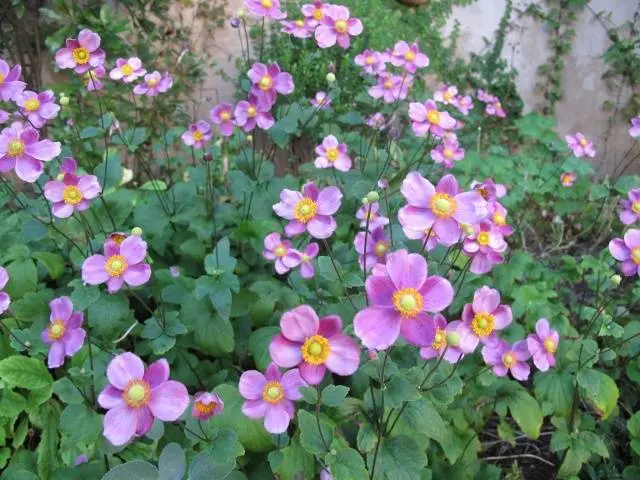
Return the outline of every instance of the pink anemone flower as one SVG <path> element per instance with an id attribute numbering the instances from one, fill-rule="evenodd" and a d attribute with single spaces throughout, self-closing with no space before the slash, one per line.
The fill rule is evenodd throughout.
<path id="1" fill-rule="evenodd" d="M 427 262 L 420 254 L 410 254 L 405 250 L 400 250 L 388 255 L 385 265 L 378 266 L 366 282 L 366 291 L 370 306 L 358 312 L 354 319 L 355 333 L 366 347 L 370 349 L 383 350 L 392 345 L 401 334 L 408 343 L 423 347 L 432 344 L 436 330 L 433 320 L 427 312 L 437 313 L 448 307 L 452 301 L 454 293 L 451 284 L 444 278 L 437 276 L 428 276 Z"/>
<path id="2" fill-rule="evenodd" d="M 142 61 L 137 57 L 132 57 L 128 59 L 120 58 L 116 59 L 116 66 L 109 72 L 109 77 L 114 80 L 121 80 L 126 83 L 130 83 L 134 81 L 138 78 L 146 74 L 146 70 L 142 66 Z"/>
<path id="3" fill-rule="evenodd" d="M 14 100 L 19 96 L 26 87 L 26 83 L 18 79 L 21 77 L 21 65 L 16 65 L 10 68 L 8 63 L 1 58 L 0 59 L 0 100 L 6 101 L 6 102 Z"/>
<path id="4" fill-rule="evenodd" d="M 256 125 L 263 130 L 268 130 L 274 125 L 275 121 L 270 112 L 272 105 L 264 99 L 261 101 L 255 95 L 250 94 L 247 101 L 240 101 L 236 104 L 235 111 L 235 119 L 237 126 L 242 127 L 245 132 L 249 132 L 255 129 Z"/>
<path id="5" fill-rule="evenodd" d="M 493 201 L 488 203 L 489 218 L 498 231 L 505 237 L 512 235 L 514 232 L 513 226 L 506 224 L 506 218 L 508 213 L 505 207 L 496 201 Z"/>
<path id="6" fill-rule="evenodd" d="M 418 43 L 414 43 L 410 45 L 404 41 L 398 41 L 395 45 L 391 53 L 390 60 L 393 66 L 402 67 L 408 72 L 414 74 L 418 68 L 426 68 L 429 64 L 429 59 L 427 55 L 419 51 Z"/>
<path id="7" fill-rule="evenodd" d="M 356 219 L 360 220 L 360 227 L 367 228 L 367 222 L 370 232 L 380 227 L 383 227 L 389 224 L 389 219 L 380 214 L 380 206 L 379 202 L 373 202 L 366 205 L 361 206 L 356 213 Z M 366 221 L 368 216 L 368 222 Z"/>
<path id="8" fill-rule="evenodd" d="M 470 96 L 457 96 L 454 100 L 453 104 L 463 115 L 467 116 L 472 108 L 473 108 L 473 104 L 472 100 Z"/>
<path id="9" fill-rule="evenodd" d="M 59 218 L 68 218 L 76 211 L 83 211 L 89 208 L 92 200 L 98 197 L 102 191 L 96 175 L 76 175 L 75 161 L 68 156 L 63 163 L 63 169 L 64 175 L 62 180 L 52 180 L 47 182 L 44 186 L 44 197 L 52 203 L 52 214 Z M 64 168 L 65 164 L 73 164 L 73 168 Z"/>
<path id="10" fill-rule="evenodd" d="M 301 305 L 283 314 L 280 321 L 281 332 L 273 338 L 269 346 L 269 353 L 276 365 L 285 368 L 297 367 L 303 380 L 310 385 L 317 385 L 323 381 L 327 368 L 332 373 L 342 376 L 350 376 L 358 369 L 360 358 L 360 349 L 355 341 L 349 336 L 342 334 L 342 322 L 339 316 L 331 315 L 319 318 L 313 308 L 307 305 Z"/>
<path id="11" fill-rule="evenodd" d="M 495 183 L 493 179 L 488 178 L 483 182 L 473 181 L 471 184 L 471 188 L 481 194 L 483 198 L 489 202 L 496 201 L 496 199 L 504 197 L 506 195 L 507 191 L 506 187 L 502 184 Z"/>
<path id="12" fill-rule="evenodd" d="M 385 62 L 384 62 L 382 54 L 378 52 L 373 50 L 368 49 L 355 56 L 354 60 L 356 65 L 362 67 L 364 72 L 373 75 L 377 75 L 383 72 L 386 68 Z"/>
<path id="13" fill-rule="evenodd" d="M 302 19 L 296 19 L 298 20 L 288 21 L 284 20 L 280 22 L 282 26 L 281 32 L 286 33 L 295 37 L 303 39 L 306 38 L 310 38 L 313 34 L 313 27 L 310 26 L 308 22 Z"/>
<path id="14" fill-rule="evenodd" d="M 336 213 L 341 204 L 342 194 L 337 187 L 332 186 L 319 190 L 312 181 L 303 186 L 302 193 L 284 188 L 280 194 L 280 202 L 274 205 L 273 209 L 277 215 L 289 221 L 285 228 L 286 236 L 293 237 L 307 231 L 313 238 L 324 239 L 328 238 L 336 231 L 337 225 L 332 215 Z"/>
<path id="15" fill-rule="evenodd" d="M 515 380 L 524 381 L 528 379 L 530 372 L 530 367 L 526 361 L 531 357 L 527 347 L 527 342 L 524 340 L 516 342 L 512 345 L 503 340 L 499 340 L 491 345 L 485 345 L 482 350 L 482 355 L 486 364 L 492 367 L 493 372 L 496 376 L 503 377 L 510 371 Z"/>
<path id="16" fill-rule="evenodd" d="M 350 18 L 350 12 L 348 8 L 340 5 L 332 5 L 326 7 L 326 13 L 323 18 L 321 23 L 315 31 L 315 38 L 320 48 L 329 48 L 337 43 L 341 48 L 346 49 L 350 46 L 350 37 L 360 35 L 363 30 L 362 22 L 358 19 L 354 18 Z"/>
<path id="17" fill-rule="evenodd" d="M 384 116 L 381 112 L 376 112 L 368 117 L 366 122 L 368 126 L 380 131 L 384 130 L 386 127 L 386 121 Z"/>
<path id="18" fill-rule="evenodd" d="M 192 415 L 195 418 L 199 420 L 206 420 L 223 412 L 224 408 L 224 403 L 218 394 L 206 392 L 197 392 L 194 396 L 193 400 Z"/>
<path id="19" fill-rule="evenodd" d="M 409 104 L 409 116 L 412 122 L 412 130 L 417 137 L 424 137 L 428 132 L 435 136 L 442 137 L 446 131 L 455 128 L 456 122 L 447 112 L 437 110 L 436 104 L 432 99 L 424 103 L 413 102 Z"/>
<path id="20" fill-rule="evenodd" d="M 3 291 L 9 280 L 9 276 L 7 271 L 4 267 L 0 267 L 0 315 L 7 311 L 10 305 L 11 301 L 9 294 Z"/>
<path id="21" fill-rule="evenodd" d="M 55 58 L 58 68 L 63 69 L 72 68 L 76 73 L 81 74 L 103 65 L 106 56 L 104 51 L 100 48 L 101 39 L 99 35 L 88 29 L 84 29 L 79 32 L 77 39 L 67 39 L 65 47 L 58 49 L 55 54 Z"/>
<path id="22" fill-rule="evenodd" d="M 323 20 L 329 5 L 324 3 L 320 0 L 316 0 L 311 4 L 304 4 L 301 8 L 301 12 L 309 23 L 310 27 L 314 28 L 318 26 Z"/>
<path id="23" fill-rule="evenodd" d="M 419 232 L 425 232 L 432 229 L 444 245 L 450 246 L 461 240 L 462 236 L 461 224 L 475 225 L 485 218 L 488 213 L 487 203 L 480 194 L 474 191 L 458 193 L 458 183 L 453 175 L 445 175 L 435 187 L 418 172 L 410 172 L 402 183 L 401 191 L 408 204 L 400 209 L 398 216 L 401 225 L 411 230 Z"/>
<path id="24" fill-rule="evenodd" d="M 332 100 L 326 92 L 322 91 L 317 91 L 313 99 L 311 99 L 311 105 L 318 109 L 326 110 L 330 109 L 332 104 Z"/>
<path id="25" fill-rule="evenodd" d="M 436 330 L 432 344 L 426 347 L 420 348 L 420 356 L 427 360 L 434 358 L 443 356 L 446 361 L 452 364 L 456 363 L 461 360 L 463 356 L 473 352 L 478 343 L 474 340 L 472 332 L 466 324 L 460 321 L 447 322 L 444 316 L 440 314 L 436 314 L 433 318 Z"/>
<path id="26" fill-rule="evenodd" d="M 88 71 L 84 73 L 83 78 L 83 84 L 87 89 L 87 91 L 99 91 L 104 88 L 104 84 L 100 79 L 104 77 L 106 73 L 104 66 L 99 66 L 94 69 Z"/>
<path id="27" fill-rule="evenodd" d="M 57 368 L 63 365 L 65 356 L 71 357 L 82 348 L 86 335 L 86 331 L 81 327 L 84 319 L 83 312 L 74 312 L 71 300 L 68 297 L 64 296 L 52 300 L 49 304 L 50 310 L 50 324 L 42 331 L 41 336 L 42 341 L 50 346 L 48 357 L 48 366 L 50 369 Z"/>
<path id="28" fill-rule="evenodd" d="M 212 131 L 209 123 L 203 120 L 197 122 L 190 125 L 187 131 L 182 134 L 181 139 L 185 145 L 194 147 L 196 149 L 201 149 L 212 139 Z"/>
<path id="29" fill-rule="evenodd" d="M 434 101 L 442 103 L 446 105 L 452 104 L 455 105 L 458 93 L 458 88 L 454 85 L 441 85 L 434 93 L 433 97 Z"/>
<path id="30" fill-rule="evenodd" d="M 547 319 L 542 318 L 538 320 L 535 327 L 536 333 L 528 335 L 527 340 L 528 349 L 533 359 L 535 366 L 541 371 L 547 371 L 550 367 L 554 367 L 556 363 L 555 355 L 559 344 L 559 333 L 551 328 Z"/>
<path id="31" fill-rule="evenodd" d="M 277 273 L 281 275 L 286 273 L 300 264 L 300 259 L 296 252 L 292 247 L 291 241 L 287 240 L 282 240 L 279 232 L 273 232 L 265 237 L 264 242 L 264 247 L 263 256 L 268 260 L 275 262 L 275 269 Z"/>
<path id="32" fill-rule="evenodd" d="M 314 242 L 307 244 L 303 251 L 293 250 L 292 254 L 298 258 L 298 262 L 300 267 L 300 274 L 303 279 L 309 279 L 315 277 L 315 267 L 313 263 L 313 259 L 316 258 L 319 252 L 319 245 Z"/>
<path id="33" fill-rule="evenodd" d="M 612 256 L 617 260 L 622 262 L 620 266 L 621 272 L 626 276 L 640 275 L 640 230 L 636 229 L 629 229 L 624 235 L 624 239 L 615 238 L 609 242 L 609 249 Z"/>
<path id="34" fill-rule="evenodd" d="M 445 139 L 444 142 L 435 147 L 431 152 L 431 157 L 437 164 L 443 164 L 445 168 L 449 169 L 453 167 L 455 162 L 462 160 L 465 154 L 465 150 L 458 144 L 457 140 L 453 140 Z"/>
<path id="35" fill-rule="evenodd" d="M 264 427 L 269 433 L 276 434 L 284 433 L 288 427 L 295 414 L 294 402 L 303 397 L 299 389 L 307 385 L 302 378 L 298 369 L 289 370 L 282 374 L 279 368 L 275 363 L 271 363 L 267 368 L 264 375 L 256 370 L 247 371 L 242 374 L 239 381 L 239 390 L 241 395 L 245 400 L 242 406 L 242 413 L 252 419 L 264 418 Z"/>
<path id="36" fill-rule="evenodd" d="M 278 20 L 285 18 L 287 14 L 280 10 L 280 0 L 245 0 L 244 4 L 251 13 L 258 16 Z"/>
<path id="37" fill-rule="evenodd" d="M 186 387 L 180 382 L 169 380 L 170 368 L 166 359 L 160 359 L 145 368 L 143 361 L 133 353 L 126 352 L 113 357 L 107 368 L 107 377 L 109 384 L 99 395 L 98 402 L 107 412 L 104 417 L 104 435 L 109 442 L 116 446 L 124 445 L 135 437 L 145 435 L 151 428 L 155 419 L 171 422 L 178 420 L 188 407 L 189 397 Z"/>
<path id="38" fill-rule="evenodd" d="M 220 103 L 213 108 L 210 113 L 210 117 L 213 123 L 219 125 L 220 135 L 227 137 L 231 136 L 233 133 L 234 120 L 233 107 L 230 103 Z"/>
<path id="39" fill-rule="evenodd" d="M 17 176 L 25 182 L 32 183 L 38 179 L 44 170 L 43 162 L 47 162 L 58 156 L 61 151 L 61 144 L 47 139 L 40 140 L 38 131 L 30 126 L 25 128 L 21 122 L 14 122 L 11 126 L 7 127 L 0 132 L 0 172 L 4 173 L 14 169 Z"/>
<path id="40" fill-rule="evenodd" d="M 596 153 L 592 142 L 585 137 L 582 133 L 578 132 L 574 135 L 564 135 L 568 146 L 572 151 L 575 157 L 580 158 L 584 156 L 587 156 L 591 158 L 595 157 Z"/>
<path id="41" fill-rule="evenodd" d="M 474 292 L 473 303 L 464 305 L 462 316 L 462 321 L 471 329 L 474 341 L 474 349 L 480 341 L 484 344 L 490 344 L 495 343 L 498 339 L 496 332 L 505 328 L 512 323 L 512 312 L 509 306 L 500 304 L 500 295 L 498 291 L 487 286 L 484 286 Z"/>
<path id="42" fill-rule="evenodd" d="M 489 103 L 485 107 L 485 113 L 490 116 L 495 116 L 501 118 L 506 118 L 506 113 L 502 106 L 502 105 L 497 96 L 494 101 Z"/>
<path id="43" fill-rule="evenodd" d="M 173 80 L 170 74 L 166 73 L 162 75 L 157 71 L 144 75 L 144 82 L 137 85 L 133 88 L 133 93 L 137 95 L 144 95 L 154 97 L 169 90 L 173 84 Z"/>
<path id="44" fill-rule="evenodd" d="M 572 172 L 565 172 L 561 174 L 560 179 L 562 186 L 566 188 L 571 187 L 573 186 L 577 178 L 576 174 Z"/>
<path id="45" fill-rule="evenodd" d="M 504 260 L 502 253 L 507 250 L 507 245 L 500 230 L 494 224 L 489 221 L 484 221 L 474 227 L 473 233 L 466 238 L 463 243 L 463 250 L 466 255 L 472 258 L 469 270 L 473 273 L 480 275 L 488 272 L 492 269 L 494 264 L 501 264 Z"/>
<path id="46" fill-rule="evenodd" d="M 151 267 L 144 262 L 147 254 L 147 243 L 136 235 L 132 235 L 119 244 L 113 241 L 106 241 L 104 245 L 104 255 L 94 255 L 86 259 L 82 266 L 82 280 L 91 285 L 96 285 L 107 283 L 109 293 L 115 293 L 121 289 L 124 283 L 130 286 L 139 286 L 144 284 L 151 278 Z"/>
<path id="47" fill-rule="evenodd" d="M 352 161 L 347 152 L 348 148 L 346 144 L 342 143 L 339 143 L 336 137 L 332 135 L 328 135 L 323 140 L 321 145 L 316 146 L 315 151 L 318 156 L 315 161 L 316 168 L 334 168 L 339 171 L 346 172 L 350 170 L 352 166 Z"/>
<path id="48" fill-rule="evenodd" d="M 47 121 L 55 118 L 60 110 L 60 106 L 55 103 L 55 96 L 52 90 L 47 90 L 38 94 L 32 91 L 23 91 L 17 98 L 16 103 L 20 108 L 22 115 L 27 118 L 30 124 L 35 128 L 41 128 L 45 125 Z"/>
<path id="49" fill-rule="evenodd" d="M 278 94 L 284 95 L 288 95 L 293 92 L 295 87 L 292 76 L 286 72 L 282 72 L 278 64 L 274 63 L 267 66 L 261 63 L 254 63 L 247 74 L 253 85 L 250 92 L 257 97 L 258 100 L 266 104 L 273 105 L 275 102 Z"/>
<path id="50" fill-rule="evenodd" d="M 390 244 L 383 227 L 378 227 L 370 230 L 368 234 L 365 232 L 358 232 L 354 240 L 354 246 L 359 255 L 358 261 L 361 269 L 364 270 L 365 266 L 365 257 L 366 259 L 366 269 L 370 270 L 378 264 L 385 264 L 388 255 L 390 251 Z M 365 238 L 366 240 L 366 254 L 365 251 Z"/>
<path id="51" fill-rule="evenodd" d="M 628 199 L 623 199 L 621 202 L 621 208 L 619 212 L 619 217 L 621 222 L 626 225 L 630 225 L 640 220 L 640 188 L 629 190 Z"/>

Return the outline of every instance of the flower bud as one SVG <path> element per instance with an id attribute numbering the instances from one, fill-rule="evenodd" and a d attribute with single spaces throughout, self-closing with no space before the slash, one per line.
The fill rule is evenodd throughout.
<path id="1" fill-rule="evenodd" d="M 335 74 L 330 72 L 330 73 L 327 74 L 326 79 L 328 83 L 332 83 L 336 81 L 336 77 Z"/>
<path id="2" fill-rule="evenodd" d="M 252 143 L 253 141 L 253 136 L 251 135 L 247 135 L 246 139 L 247 143 Z"/>
<path id="3" fill-rule="evenodd" d="M 68 96 L 62 95 L 60 96 L 59 102 L 62 107 L 64 107 L 68 106 L 70 102 L 70 98 Z"/>
<path id="4" fill-rule="evenodd" d="M 368 197 L 363 197 L 361 201 L 364 206 L 365 204 L 365 206 L 369 204 L 369 201 Z"/>
<path id="5" fill-rule="evenodd" d="M 235 18 L 231 18 L 230 23 L 231 27 L 234 28 L 238 28 L 240 24 L 240 20 L 239 19 L 234 17 Z"/>
<path id="6" fill-rule="evenodd" d="M 246 12 L 245 11 L 245 10 L 241 8 L 239 9 L 238 10 L 236 14 L 238 19 L 239 18 L 243 18 L 244 17 Z"/>
<path id="7" fill-rule="evenodd" d="M 367 353 L 367 355 L 370 360 L 374 360 L 377 358 L 377 354 L 376 350 L 368 350 Z"/>
<path id="8" fill-rule="evenodd" d="M 31 342 L 27 340 L 27 341 L 24 342 L 25 347 L 29 348 L 33 345 L 32 344 Z"/>
<path id="9" fill-rule="evenodd" d="M 611 281 L 614 286 L 619 286 L 622 280 L 622 278 L 620 275 L 616 274 L 611 277 Z"/>
<path id="10" fill-rule="evenodd" d="M 203 160 L 206 162 L 211 162 L 213 159 L 213 157 L 211 153 L 208 152 L 203 155 Z"/>
<path id="11" fill-rule="evenodd" d="M 369 200 L 367 201 L 371 202 L 371 203 L 379 201 L 379 194 L 375 191 L 371 191 L 367 194 L 366 198 Z"/>
<path id="12" fill-rule="evenodd" d="M 140 237 L 142 236 L 143 232 L 142 228 L 138 227 L 134 227 L 131 232 L 132 234 L 132 235 Z"/>
<path id="13" fill-rule="evenodd" d="M 330 73 L 335 73 L 336 69 L 336 67 L 334 63 L 329 63 L 327 67 L 327 71 Z"/>

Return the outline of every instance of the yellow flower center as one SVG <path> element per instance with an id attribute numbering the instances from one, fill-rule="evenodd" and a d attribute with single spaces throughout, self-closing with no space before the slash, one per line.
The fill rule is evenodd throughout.
<path id="1" fill-rule="evenodd" d="M 489 192 L 487 188 L 485 187 L 479 187 L 478 189 L 477 187 L 477 192 L 486 200 L 487 200 L 489 196 Z"/>
<path id="2" fill-rule="evenodd" d="M 226 122 L 230 120 L 231 118 L 231 113 L 228 111 L 224 111 L 220 113 L 220 118 L 222 122 Z"/>
<path id="3" fill-rule="evenodd" d="M 412 318 L 422 311 L 423 305 L 423 297 L 415 288 L 404 288 L 393 293 L 392 300 L 396 311 L 406 318 Z"/>
<path id="4" fill-rule="evenodd" d="M 337 32 L 342 34 L 347 32 L 348 26 L 346 21 L 344 20 L 338 20 L 334 23 L 334 27 Z"/>
<path id="5" fill-rule="evenodd" d="M 579 143 L 582 147 L 587 146 L 588 142 L 588 140 L 584 137 L 582 137 L 581 139 L 580 137 Z"/>
<path id="6" fill-rule="evenodd" d="M 24 153 L 25 149 L 25 147 L 24 143 L 20 140 L 13 140 L 9 142 L 7 151 L 8 155 L 12 157 L 16 157 L 20 156 Z"/>
<path id="7" fill-rule="evenodd" d="M 31 98 L 27 100 L 26 100 L 23 105 L 24 109 L 30 112 L 36 111 L 40 107 L 40 103 L 38 99 L 36 98 Z"/>
<path id="8" fill-rule="evenodd" d="M 504 226 L 506 223 L 506 217 L 497 212 L 496 211 L 493 215 L 493 221 L 496 225 L 500 226 Z"/>
<path id="9" fill-rule="evenodd" d="M 217 402 L 213 401 L 207 404 L 199 400 L 195 401 L 195 406 L 196 410 L 200 416 L 205 416 L 210 414 L 214 411 L 217 406 Z"/>
<path id="10" fill-rule="evenodd" d="M 204 136 L 204 135 L 201 131 L 197 130 L 192 134 L 193 139 L 198 142 L 203 140 Z"/>
<path id="11" fill-rule="evenodd" d="M 123 392 L 123 398 L 126 404 L 131 408 L 137 409 L 145 406 L 149 403 L 150 397 L 150 385 L 144 380 L 132 380 L 128 383 Z"/>
<path id="12" fill-rule="evenodd" d="M 149 87 L 153 88 L 154 87 L 158 84 L 158 80 L 156 78 L 152 78 L 148 80 L 146 82 L 148 86 Z"/>
<path id="13" fill-rule="evenodd" d="M 49 338 L 53 340 L 59 340 L 64 334 L 66 329 L 63 321 L 59 319 L 55 319 L 50 325 L 48 329 Z"/>
<path id="14" fill-rule="evenodd" d="M 273 85 L 273 80 L 269 75 L 262 77 L 259 82 L 259 87 L 261 90 L 266 91 L 271 89 Z"/>
<path id="15" fill-rule="evenodd" d="M 4 83 L 5 77 L 4 75 L 0 73 L 0 85 Z"/>
<path id="16" fill-rule="evenodd" d="M 310 364 L 315 365 L 325 364 L 331 350 L 328 340 L 324 337 L 320 335 L 314 335 L 306 340 L 301 349 L 301 351 L 304 361 Z"/>
<path id="17" fill-rule="evenodd" d="M 63 191 L 63 199 L 66 204 L 74 206 L 79 204 L 83 199 L 82 193 L 78 187 L 74 186 L 67 186 Z"/>
<path id="18" fill-rule="evenodd" d="M 496 102 L 495 104 L 495 108 L 497 109 L 501 109 L 502 107 L 500 102 Z"/>
<path id="19" fill-rule="evenodd" d="M 439 112 L 435 110 L 429 110 L 427 114 L 427 120 L 432 124 L 436 124 L 436 125 L 440 123 L 440 112 Z"/>
<path id="20" fill-rule="evenodd" d="M 494 331 L 495 321 L 494 316 L 486 312 L 480 312 L 475 315 L 471 323 L 471 327 L 475 334 L 480 337 L 486 337 L 490 335 Z"/>
<path id="21" fill-rule="evenodd" d="M 391 89 L 393 87 L 393 83 L 391 79 L 388 79 L 384 82 L 383 87 L 386 89 Z"/>
<path id="22" fill-rule="evenodd" d="M 120 277 L 126 270 L 128 265 L 125 258 L 121 255 L 113 255 L 108 258 L 106 264 L 105 268 L 110 277 Z"/>
<path id="23" fill-rule="evenodd" d="M 544 342 L 544 347 L 547 352 L 551 353 L 555 353 L 557 349 L 557 345 L 551 337 L 547 337 Z"/>
<path id="24" fill-rule="evenodd" d="M 118 245 L 121 245 L 122 243 L 127 237 L 126 235 L 118 233 L 112 233 L 109 237 L 110 240 L 114 242 Z"/>
<path id="25" fill-rule="evenodd" d="M 432 344 L 432 348 L 435 350 L 441 350 L 446 347 L 447 343 L 446 331 L 440 328 L 437 328 Z"/>
<path id="26" fill-rule="evenodd" d="M 490 240 L 490 236 L 488 232 L 480 232 L 477 237 L 477 242 L 482 246 L 486 246 L 489 244 Z"/>
<path id="27" fill-rule="evenodd" d="M 502 360 L 503 364 L 508 368 L 512 367 L 516 362 L 517 360 L 513 352 L 510 351 L 504 354 L 503 353 Z"/>
<path id="28" fill-rule="evenodd" d="M 437 193 L 433 195 L 430 202 L 430 206 L 434 214 L 439 217 L 449 218 L 456 212 L 457 208 L 457 204 L 455 198 L 452 198 L 450 195 L 442 193 Z"/>
<path id="29" fill-rule="evenodd" d="M 83 47 L 78 47 L 73 50 L 72 55 L 73 58 L 76 63 L 82 65 L 86 64 L 89 60 L 89 53 L 87 49 Z"/>
<path id="30" fill-rule="evenodd" d="M 458 332 L 454 331 L 450 331 L 446 333 L 446 336 L 447 344 L 452 346 L 454 347 L 459 345 L 460 341 L 460 335 Z"/>
<path id="31" fill-rule="evenodd" d="M 299 19 L 294 22 L 296 26 L 301 28 L 302 27 L 304 26 L 304 21 Z"/>
<path id="32" fill-rule="evenodd" d="M 273 1 L 271 0 L 261 0 L 261 5 L 265 8 L 272 8 L 273 6 Z"/>
<path id="33" fill-rule="evenodd" d="M 384 241 L 379 241 L 375 246 L 375 253 L 377 257 L 384 257 L 384 256 L 388 250 L 388 246 L 386 242 Z"/>
<path id="34" fill-rule="evenodd" d="M 254 106 L 250 106 L 247 110 L 247 116 L 251 118 L 255 117 L 257 115 L 257 111 L 255 107 Z"/>
<path id="35" fill-rule="evenodd" d="M 405 60 L 409 61 L 413 61 L 414 60 L 416 56 L 414 52 L 411 50 L 409 50 L 405 52 L 404 56 Z"/>
<path id="36" fill-rule="evenodd" d="M 301 257 L 301 261 L 304 263 L 308 263 L 311 259 L 311 257 L 310 256 L 306 254 L 302 254 Z"/>
<path id="37" fill-rule="evenodd" d="M 323 17 L 324 15 L 322 9 L 318 8 L 316 8 L 313 13 L 313 15 L 312 15 L 315 20 L 320 21 Z"/>
<path id="38" fill-rule="evenodd" d="M 133 67 L 127 63 L 120 68 L 121 71 L 124 76 L 128 76 L 132 74 L 134 71 Z"/>
<path id="39" fill-rule="evenodd" d="M 300 222 L 305 224 L 313 218 L 315 217 L 317 210 L 317 205 L 314 201 L 309 198 L 304 198 L 298 202 L 294 208 L 293 214 L 295 219 Z"/>
<path id="40" fill-rule="evenodd" d="M 562 181 L 563 185 L 570 185 L 572 182 L 572 177 L 568 174 L 566 174 L 562 176 Z"/>
<path id="41" fill-rule="evenodd" d="M 326 152 L 326 156 L 329 161 L 333 163 L 334 162 L 338 159 L 339 153 L 338 149 L 334 147 L 330 147 L 332 148 L 328 148 Z"/>
<path id="42" fill-rule="evenodd" d="M 640 265 L 640 247 L 635 247 L 637 248 L 632 249 L 631 254 L 631 258 L 634 264 Z"/>
<path id="43" fill-rule="evenodd" d="M 632 211 L 637 214 L 640 214 L 640 202 L 634 202 L 632 205 Z"/>
<path id="44" fill-rule="evenodd" d="M 448 159 L 452 158 L 454 153 L 452 149 L 448 148 L 445 148 L 443 151 L 443 155 Z"/>
<path id="45" fill-rule="evenodd" d="M 265 384 L 263 388 L 263 400 L 269 403 L 275 404 L 281 401 L 284 396 L 284 390 L 280 382 L 276 381 L 272 381 Z"/>
<path id="46" fill-rule="evenodd" d="M 452 100 L 453 96 L 453 94 L 449 91 L 448 90 L 443 93 L 443 98 L 447 101 L 448 101 Z"/>
<path id="47" fill-rule="evenodd" d="M 274 254 L 278 257 L 280 258 L 285 256 L 287 252 L 287 251 L 286 247 L 281 244 L 274 249 Z"/>
<path id="48" fill-rule="evenodd" d="M 367 56 L 365 60 L 365 63 L 368 65 L 372 65 L 374 62 L 374 58 L 371 56 Z"/>

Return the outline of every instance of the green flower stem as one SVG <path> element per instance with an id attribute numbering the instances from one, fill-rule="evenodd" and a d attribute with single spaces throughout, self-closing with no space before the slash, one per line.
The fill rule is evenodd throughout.
<path id="1" fill-rule="evenodd" d="M 318 386 L 316 386 L 316 390 L 318 398 L 318 402 L 316 403 L 315 414 L 318 431 L 321 438 L 323 444 L 328 453 L 330 451 L 330 447 L 327 442 L 322 431 L 320 421 L 320 398 L 321 394 L 320 390 Z"/>
<path id="2" fill-rule="evenodd" d="M 372 207 L 372 203 L 369 203 L 367 213 L 365 231 L 364 247 L 363 260 L 363 283 L 367 284 L 366 283 L 367 277 L 367 243 L 369 234 L 369 230 L 370 216 Z M 370 305 L 369 304 L 367 295 L 365 295 L 366 306 Z"/>
<path id="3" fill-rule="evenodd" d="M 343 290 L 348 300 L 355 312 L 359 311 L 358 310 L 351 297 L 348 291 L 348 289 L 345 285 L 342 277 L 336 263 L 330 248 L 326 240 L 327 239 L 321 239 L 326 249 L 330 259 L 335 272 L 343 288 Z"/>

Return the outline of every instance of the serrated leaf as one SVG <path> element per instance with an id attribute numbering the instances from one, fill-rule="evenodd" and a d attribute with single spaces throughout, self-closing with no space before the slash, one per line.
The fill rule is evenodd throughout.
<path id="1" fill-rule="evenodd" d="M 356 450 L 349 448 L 339 449 L 335 454 L 331 454 L 326 457 L 326 461 L 330 468 L 331 475 L 334 480 L 355 480 L 366 479 L 368 475 L 363 459 Z"/>
<path id="2" fill-rule="evenodd" d="M 341 405 L 344 401 L 349 392 L 349 388 L 345 386 L 328 385 L 322 392 L 321 397 L 321 402 L 325 405 L 329 407 L 337 407 Z"/>
<path id="3" fill-rule="evenodd" d="M 304 410 L 300 410 L 297 415 L 299 428 L 301 433 L 300 438 L 301 444 L 306 451 L 312 454 L 320 454 L 327 453 L 329 447 L 333 439 L 333 430 L 330 424 L 323 420 L 317 421 L 314 415 Z"/>
<path id="4" fill-rule="evenodd" d="M 0 361 L 0 379 L 12 385 L 31 390 L 40 389 L 52 388 L 53 380 L 50 374 L 44 364 L 40 360 L 20 355 L 14 355 Z"/>
<path id="5" fill-rule="evenodd" d="M 582 396 L 597 408 L 601 416 L 605 419 L 613 412 L 616 407 L 619 396 L 619 390 L 614 380 L 603 372 L 593 369 L 586 369 L 578 372 L 577 380 Z"/>

